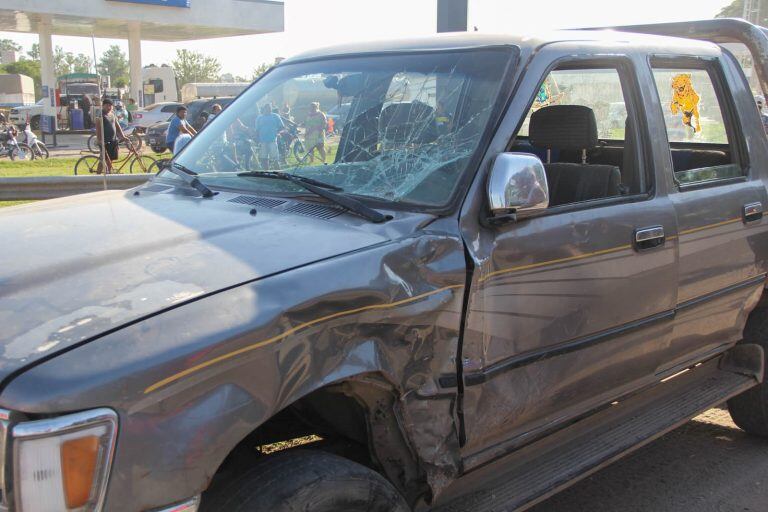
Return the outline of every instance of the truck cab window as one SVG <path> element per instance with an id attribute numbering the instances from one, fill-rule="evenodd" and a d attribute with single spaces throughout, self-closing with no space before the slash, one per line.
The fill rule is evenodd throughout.
<path id="1" fill-rule="evenodd" d="M 736 139 L 731 135 L 731 129 L 722 108 L 723 103 L 715 87 L 710 71 L 706 69 L 670 66 L 665 63 L 653 67 L 653 73 L 663 112 L 670 148 L 672 162 L 676 181 L 682 185 L 740 177 L 744 175 L 744 171 L 731 148 L 731 142 Z"/>
<path id="2" fill-rule="evenodd" d="M 619 69 L 615 67 L 576 67 L 569 65 L 552 71 L 541 84 L 522 126 L 510 147 L 510 151 L 533 153 L 544 161 L 550 193 L 550 207 L 620 196 L 646 193 L 647 186 L 638 163 L 638 144 L 634 120 L 629 119 L 627 106 L 629 101 Z"/>

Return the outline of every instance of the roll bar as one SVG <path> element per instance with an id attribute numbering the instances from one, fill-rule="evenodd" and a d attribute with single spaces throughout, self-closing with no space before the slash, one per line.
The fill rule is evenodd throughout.
<path id="1" fill-rule="evenodd" d="M 753 24 L 741 19 L 725 18 L 705 20 L 654 24 L 621 26 L 609 27 L 592 27 L 585 30 L 604 30 L 608 29 L 617 31 L 660 35 L 708 41 L 719 44 L 732 43 L 741 43 L 745 45 L 751 54 L 754 68 L 764 94 L 768 94 L 768 29 Z"/>

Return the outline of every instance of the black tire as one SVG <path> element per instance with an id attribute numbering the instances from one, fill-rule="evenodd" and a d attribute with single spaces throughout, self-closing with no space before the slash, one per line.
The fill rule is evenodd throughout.
<path id="1" fill-rule="evenodd" d="M 34 154 L 35 158 L 45 159 L 49 159 L 49 151 L 46 146 L 42 143 L 38 141 L 32 149 Z"/>
<path id="2" fill-rule="evenodd" d="M 153 172 L 150 170 L 155 163 L 155 159 L 147 155 L 143 155 L 133 159 L 130 164 L 129 171 L 131 173 L 143 173 L 141 174 Z"/>
<path id="3" fill-rule="evenodd" d="M 76 162 L 74 169 L 74 175 L 80 175 L 101 174 L 101 162 L 100 158 L 94 155 L 85 155 Z"/>
<path id="4" fill-rule="evenodd" d="M 297 139 L 294 144 L 292 150 L 294 157 L 297 162 L 302 162 L 303 158 L 305 158 L 307 153 L 305 146 L 301 140 Z"/>
<path id="5" fill-rule="evenodd" d="M 166 152 L 167 148 L 156 146 L 152 146 L 151 149 L 157 154 L 161 154 Z"/>
<path id="6" fill-rule="evenodd" d="M 768 437 L 768 385 L 765 380 L 763 383 L 728 401 L 728 408 L 734 423 L 747 433 L 762 437 Z M 746 324 L 742 343 L 758 344 L 763 347 L 767 357 L 765 363 L 768 368 L 768 308 L 763 307 L 753 311 Z"/>
<path id="7" fill-rule="evenodd" d="M 10 159 L 13 161 L 19 160 L 20 161 L 27 161 L 34 160 L 35 156 L 31 149 L 27 144 L 23 143 L 18 143 L 17 146 L 11 149 L 9 155 Z"/>
<path id="8" fill-rule="evenodd" d="M 138 133 L 134 133 L 127 137 L 127 140 L 121 144 L 127 149 L 129 148 L 129 141 L 133 146 L 136 151 L 140 151 L 143 145 L 143 138 Z"/>
<path id="9" fill-rule="evenodd" d="M 153 162 L 149 169 L 149 173 L 154 174 L 158 173 L 166 166 L 170 164 L 171 160 L 172 159 L 164 158 L 163 159 L 157 160 Z"/>
<path id="10" fill-rule="evenodd" d="M 100 151 L 100 147 L 98 141 L 97 135 L 95 134 L 94 134 L 89 137 L 87 144 L 88 149 L 93 153 L 99 153 Z"/>
<path id="11" fill-rule="evenodd" d="M 238 477 L 204 494 L 200 512 L 296 512 L 406 512 L 410 510 L 402 496 L 387 480 L 377 473 L 359 464 L 329 453 L 307 450 L 293 450 L 265 457 Z"/>

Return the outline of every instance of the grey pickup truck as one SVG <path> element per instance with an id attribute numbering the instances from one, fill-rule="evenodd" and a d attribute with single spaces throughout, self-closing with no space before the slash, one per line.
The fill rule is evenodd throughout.
<path id="1" fill-rule="evenodd" d="M 133 190 L 98 193 L 4 209 L 0 215 L 0 484 L 2 509 L 20 512 L 212 512 L 510 511 L 527 508 L 715 405 L 727 402 L 736 425 L 757 436 L 768 436 L 768 388 L 763 380 L 768 342 L 768 223 L 762 216 L 768 200 L 768 143 L 748 80 L 731 50 L 736 43 L 753 52 L 756 86 L 768 91 L 768 39 L 762 29 L 736 19 L 559 32 L 545 38 L 468 34 L 325 49 L 283 61 L 254 83 L 146 184 Z M 310 150 L 278 165 L 276 139 L 288 105 Z M 325 111 L 340 104 L 350 106 L 343 123 L 329 131 Z"/>

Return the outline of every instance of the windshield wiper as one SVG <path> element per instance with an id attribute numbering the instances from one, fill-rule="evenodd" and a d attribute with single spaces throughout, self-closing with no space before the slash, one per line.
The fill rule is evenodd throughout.
<path id="1" fill-rule="evenodd" d="M 238 176 L 251 176 L 285 180 L 294 183 L 319 196 L 329 200 L 364 218 L 376 223 L 384 222 L 389 218 L 380 212 L 367 206 L 361 202 L 351 197 L 334 192 L 332 190 L 343 191 L 341 188 L 308 178 L 293 175 L 289 173 L 261 171 L 252 171 L 248 172 L 238 173 Z"/>
<path id="2" fill-rule="evenodd" d="M 199 191 L 204 198 L 209 198 L 214 196 L 214 192 L 197 178 L 197 173 L 176 162 L 172 162 L 170 166 L 166 166 L 162 169 L 174 173 L 183 179 L 185 183 Z"/>
<path id="3" fill-rule="evenodd" d="M 245 172 L 239 172 L 236 176 L 251 177 L 259 177 L 284 180 L 294 182 L 298 181 L 326 189 L 341 192 L 343 188 L 314 179 L 295 175 L 283 172 L 267 171 L 247 171 Z"/>

